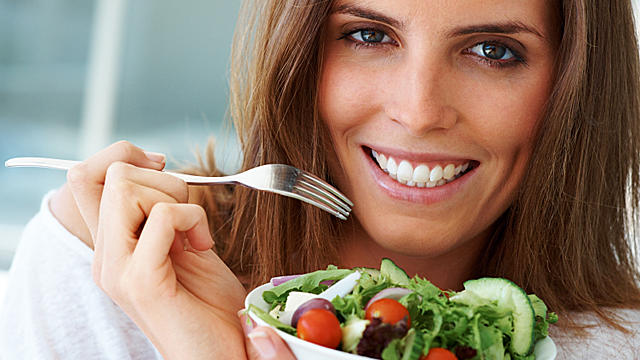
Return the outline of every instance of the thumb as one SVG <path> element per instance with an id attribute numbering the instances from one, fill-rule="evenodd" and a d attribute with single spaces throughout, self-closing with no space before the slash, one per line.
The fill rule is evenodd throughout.
<path id="1" fill-rule="evenodd" d="M 265 326 L 260 326 L 254 327 L 254 322 L 248 318 L 247 312 L 241 312 L 239 315 L 245 335 L 247 355 L 249 360 L 265 360 L 269 359 L 288 360 L 296 360 L 296 358 L 282 339 L 277 334 L 273 329 Z"/>
<path id="2" fill-rule="evenodd" d="M 255 360 L 278 359 L 281 360 L 294 360 L 296 359 L 282 339 L 277 334 L 273 329 L 260 325 L 247 334 L 248 341 L 247 346 L 248 360 Z"/>

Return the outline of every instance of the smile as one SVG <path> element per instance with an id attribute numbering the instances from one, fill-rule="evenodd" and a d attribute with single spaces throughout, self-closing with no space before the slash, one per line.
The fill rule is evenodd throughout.
<path id="1" fill-rule="evenodd" d="M 392 179 L 399 183 L 410 187 L 429 188 L 439 187 L 447 184 L 459 178 L 471 170 L 474 166 L 474 162 L 470 160 L 450 161 L 445 161 L 441 163 L 435 162 L 430 162 L 429 164 L 419 163 L 413 163 L 407 160 L 394 157 L 380 153 L 370 148 L 370 154 L 380 168 Z"/>

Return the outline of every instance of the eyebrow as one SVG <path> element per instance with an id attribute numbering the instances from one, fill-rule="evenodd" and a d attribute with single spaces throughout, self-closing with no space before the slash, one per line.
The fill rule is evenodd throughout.
<path id="1" fill-rule="evenodd" d="M 477 33 L 495 33 L 506 34 L 529 33 L 546 40 L 546 37 L 538 30 L 519 21 L 510 21 L 502 23 L 491 23 L 458 27 L 446 32 L 446 37 L 454 37 Z M 387 16 L 379 12 L 361 7 L 351 4 L 343 4 L 335 9 L 332 13 L 345 14 L 368 19 L 384 23 L 396 28 L 401 29 L 405 28 L 403 22 Z"/>
<path id="2" fill-rule="evenodd" d="M 389 17 L 373 10 L 360 7 L 355 5 L 349 4 L 345 4 L 336 8 L 333 13 L 345 14 L 368 19 L 380 22 L 385 23 L 393 27 L 400 29 L 404 28 L 404 23 L 395 19 Z"/>
<path id="3" fill-rule="evenodd" d="M 510 22 L 473 25 L 454 28 L 446 33 L 446 36 L 453 37 L 477 33 L 496 33 L 505 34 L 528 33 L 532 34 L 546 40 L 544 35 L 536 29 L 518 21 L 508 21 Z"/>

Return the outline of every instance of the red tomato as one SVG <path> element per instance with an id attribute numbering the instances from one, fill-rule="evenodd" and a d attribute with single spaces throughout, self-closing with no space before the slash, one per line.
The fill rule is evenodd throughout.
<path id="1" fill-rule="evenodd" d="M 340 343 L 342 336 L 340 324 L 337 318 L 331 311 L 324 309 L 317 308 L 305 312 L 299 319 L 297 325 L 297 336 L 302 339 L 322 346 L 335 349 Z"/>
<path id="2" fill-rule="evenodd" d="M 379 318 L 383 323 L 396 324 L 400 320 L 407 316 L 407 326 L 410 327 L 410 319 L 408 310 L 396 300 L 388 298 L 383 298 L 372 303 L 366 310 L 365 317 L 368 321 L 374 318 Z"/>
<path id="3" fill-rule="evenodd" d="M 432 348 L 431 350 L 430 348 L 428 355 L 424 356 L 424 355 L 419 359 L 421 360 L 457 360 L 457 357 L 450 351 L 446 349 L 442 348 Z"/>

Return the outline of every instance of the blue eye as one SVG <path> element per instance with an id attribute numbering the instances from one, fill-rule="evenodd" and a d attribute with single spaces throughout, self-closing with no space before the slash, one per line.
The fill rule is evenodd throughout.
<path id="1" fill-rule="evenodd" d="M 470 49 L 470 51 L 482 57 L 487 58 L 491 60 L 513 60 L 517 58 L 511 50 L 507 47 L 496 43 L 488 42 L 484 42 L 476 45 Z"/>
<path id="2" fill-rule="evenodd" d="M 372 44 L 381 43 L 389 43 L 393 41 L 385 32 L 377 30 L 371 29 L 364 29 L 362 30 L 358 30 L 349 34 L 350 37 L 359 42 Z"/>

